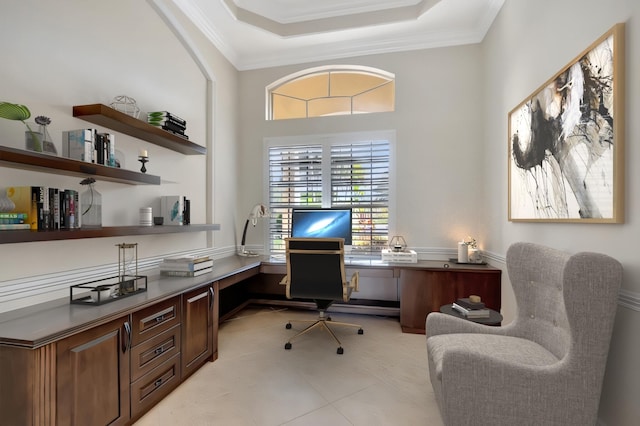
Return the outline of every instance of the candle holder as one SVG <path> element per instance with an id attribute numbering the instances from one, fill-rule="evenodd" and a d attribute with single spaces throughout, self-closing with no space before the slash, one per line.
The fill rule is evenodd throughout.
<path id="1" fill-rule="evenodd" d="M 143 156 L 139 156 L 138 159 L 142 164 L 140 171 L 143 173 L 146 173 L 147 169 L 146 170 L 145 163 L 149 162 L 148 157 Z"/>

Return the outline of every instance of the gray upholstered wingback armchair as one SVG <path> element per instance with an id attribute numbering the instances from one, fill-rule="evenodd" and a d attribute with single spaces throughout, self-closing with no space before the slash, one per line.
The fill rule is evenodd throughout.
<path id="1" fill-rule="evenodd" d="M 517 301 L 517 315 L 514 321 L 504 327 L 490 327 L 439 313 L 429 313 L 426 322 L 427 346 L 430 378 L 445 425 L 537 425 L 596 425 L 603 378 L 622 277 L 622 267 L 617 260 L 602 254 L 582 252 L 572 255 L 531 243 L 516 243 L 509 247 L 506 258 L 507 270 Z"/>

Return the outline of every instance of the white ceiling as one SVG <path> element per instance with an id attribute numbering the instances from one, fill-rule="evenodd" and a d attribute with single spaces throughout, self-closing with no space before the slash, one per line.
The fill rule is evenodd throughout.
<path id="1" fill-rule="evenodd" d="M 176 4 L 195 24 L 238 70 L 244 70 L 291 64 L 337 59 L 363 55 L 477 43 L 481 42 L 505 0 L 173 0 Z"/>

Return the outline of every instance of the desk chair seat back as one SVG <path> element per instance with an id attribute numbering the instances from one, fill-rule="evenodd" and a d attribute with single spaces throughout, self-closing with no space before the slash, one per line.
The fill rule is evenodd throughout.
<path id="1" fill-rule="evenodd" d="M 346 281 L 344 263 L 344 240 L 340 238 L 288 238 L 286 241 L 287 273 L 290 282 L 289 297 L 305 298 L 319 300 L 343 300 L 343 286 Z"/>

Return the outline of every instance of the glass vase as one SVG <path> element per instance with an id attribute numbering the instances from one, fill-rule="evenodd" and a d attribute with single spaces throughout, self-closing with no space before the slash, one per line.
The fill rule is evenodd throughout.
<path id="1" fill-rule="evenodd" d="M 102 209 L 102 196 L 94 187 L 94 183 L 88 185 L 88 187 L 81 195 L 80 200 L 82 216 L 81 217 L 81 228 L 100 228 L 102 225 L 102 217 L 101 213 Z"/>
<path id="2" fill-rule="evenodd" d="M 25 145 L 27 150 L 38 152 L 43 152 L 43 143 L 44 137 L 43 130 L 44 126 L 40 126 L 34 123 L 26 123 L 28 129 L 25 133 Z"/>

